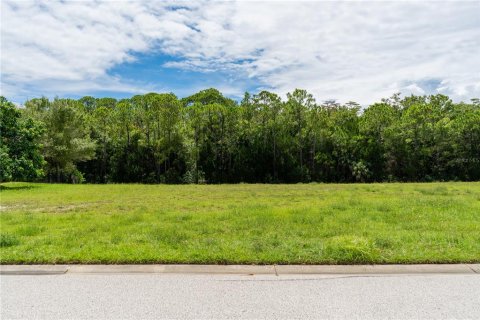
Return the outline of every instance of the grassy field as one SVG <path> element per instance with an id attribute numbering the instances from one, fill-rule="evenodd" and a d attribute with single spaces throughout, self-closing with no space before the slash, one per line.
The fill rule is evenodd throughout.
<path id="1" fill-rule="evenodd" d="M 77 185 L 9 183 L 1 185 L 0 242 L 0 263 L 198 263 L 287 264 L 434 263 L 480 262 L 480 183 L 381 184 L 210 185 Z"/>

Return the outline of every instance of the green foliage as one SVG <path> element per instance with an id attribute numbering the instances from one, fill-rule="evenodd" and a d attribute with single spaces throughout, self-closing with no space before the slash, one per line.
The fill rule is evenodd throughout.
<path id="1" fill-rule="evenodd" d="M 43 172 L 42 168 L 44 161 L 40 153 L 39 138 L 44 130 L 39 123 L 27 116 L 22 116 L 22 111 L 16 107 L 4 97 L 0 97 L 0 181 L 4 181 L 33 180 L 42 176 Z"/>
<path id="2" fill-rule="evenodd" d="M 40 139 L 34 139 L 47 163 L 45 167 L 48 181 L 107 183 L 112 182 L 175 183 L 228 183 L 247 182 L 282 183 L 311 182 L 434 181 L 462 180 L 471 181 L 480 180 L 480 103 L 475 99 L 470 103 L 455 103 L 443 95 L 401 97 L 397 94 L 364 108 L 353 102 L 342 104 L 332 101 L 317 103 L 311 94 L 299 88 L 288 94 L 285 101 L 275 93 L 264 91 L 251 95 L 247 93 L 240 103 L 223 96 L 217 89 L 207 89 L 180 100 L 171 93 L 137 95 L 129 99 L 96 98 L 88 96 L 78 100 L 66 99 L 33 99 L 26 102 L 26 110 L 20 113 L 20 122 L 28 124 L 32 117 L 46 129 Z M 4 179 L 10 179 L 12 169 L 19 167 L 13 163 L 10 147 L 3 143 L 0 150 Z M 32 174 L 17 174 L 18 179 L 32 179 Z"/>
<path id="3" fill-rule="evenodd" d="M 77 162 L 85 161 L 95 157 L 95 141 L 91 140 L 88 124 L 88 118 L 85 107 L 80 102 L 69 99 L 55 99 L 41 109 L 37 109 L 34 103 L 26 102 L 27 111 L 40 121 L 44 122 L 45 130 L 42 139 L 42 152 L 48 164 L 47 169 L 47 174 L 50 181 L 60 181 L 82 182 L 83 176 L 76 166 Z"/>

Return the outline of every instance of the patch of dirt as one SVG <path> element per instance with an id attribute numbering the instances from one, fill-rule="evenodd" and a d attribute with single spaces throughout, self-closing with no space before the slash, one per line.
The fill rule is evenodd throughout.
<path id="1" fill-rule="evenodd" d="M 6 206 L 0 206 L 0 211 L 4 212 L 13 211 L 20 211 L 18 210 L 33 212 L 54 213 L 62 213 L 66 212 L 75 211 L 79 209 L 83 209 L 94 206 L 100 203 L 105 203 L 105 201 L 98 201 L 100 202 L 95 202 L 75 204 L 69 204 L 56 206 L 40 207 L 34 207 L 34 205 L 28 205 L 22 204 Z"/>

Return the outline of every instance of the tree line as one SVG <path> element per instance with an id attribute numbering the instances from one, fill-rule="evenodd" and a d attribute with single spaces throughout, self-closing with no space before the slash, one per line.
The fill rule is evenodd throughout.
<path id="1" fill-rule="evenodd" d="M 0 98 L 1 145 L 0 149 L 1 181 L 18 180 L 58 182 L 119 183 L 135 182 L 144 183 L 265 183 L 338 182 L 480 180 L 480 100 L 474 99 L 469 103 L 455 103 L 445 95 L 413 96 L 401 98 L 398 94 L 364 108 L 353 102 L 342 104 L 332 101 L 319 103 L 305 90 L 295 90 L 284 99 L 275 93 L 264 91 L 254 95 L 246 93 L 242 101 L 237 102 L 224 96 L 216 89 L 206 89 L 181 100 L 171 93 L 150 93 L 126 99 L 84 97 L 80 99 L 38 98 L 29 100 L 20 109 L 3 97 Z"/>

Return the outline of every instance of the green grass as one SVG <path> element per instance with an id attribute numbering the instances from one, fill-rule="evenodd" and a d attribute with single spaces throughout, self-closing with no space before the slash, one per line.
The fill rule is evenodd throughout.
<path id="1" fill-rule="evenodd" d="M 480 262 L 480 183 L 381 184 L 205 185 L 76 185 L 10 183 L 1 185 L 0 240 L 0 263 L 197 263 L 288 264 L 435 263 Z"/>

